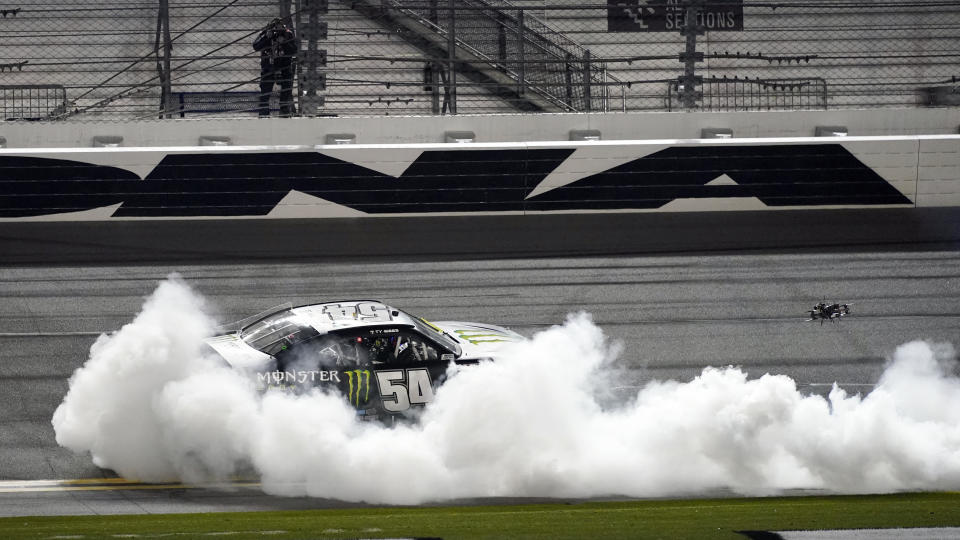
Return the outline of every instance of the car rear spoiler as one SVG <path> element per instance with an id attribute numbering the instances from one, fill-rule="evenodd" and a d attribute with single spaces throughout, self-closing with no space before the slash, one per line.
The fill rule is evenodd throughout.
<path id="1" fill-rule="evenodd" d="M 291 302 L 287 302 L 268 309 L 257 314 L 234 322 L 222 325 L 217 329 L 217 333 L 222 334 L 238 332 L 245 327 L 278 312 L 291 309 L 293 306 Z"/>

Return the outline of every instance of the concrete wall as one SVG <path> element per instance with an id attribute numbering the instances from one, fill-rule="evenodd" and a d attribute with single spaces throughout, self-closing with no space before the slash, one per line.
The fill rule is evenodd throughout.
<path id="1" fill-rule="evenodd" d="M 960 135 L 925 135 L 919 136 L 683 139 L 577 142 L 562 141 L 491 143 L 125 147 L 111 148 L 9 148 L 0 150 L 0 217 L 9 220 L 86 220 L 220 218 L 333 218 L 352 217 L 627 212 L 769 211 L 790 209 L 899 208 L 960 205 Z"/>
<path id="2" fill-rule="evenodd" d="M 309 118 L 281 119 L 197 119 L 127 122 L 54 123 L 32 122 L 0 122 L 0 134 L 8 148 L 55 148 L 92 146 L 94 136 L 122 136 L 124 146 L 196 146 L 201 136 L 225 136 L 235 145 L 306 145 L 325 144 L 327 134 L 355 134 L 357 144 L 384 144 L 441 143 L 447 131 L 473 131 L 477 142 L 565 141 L 569 139 L 571 130 L 599 130 L 603 140 L 683 139 L 699 138 L 703 128 L 730 128 L 735 137 L 805 137 L 814 135 L 817 126 L 847 126 L 850 135 L 881 136 L 956 134 L 960 125 L 960 109 L 914 109 L 685 113 L 489 115 Z"/>

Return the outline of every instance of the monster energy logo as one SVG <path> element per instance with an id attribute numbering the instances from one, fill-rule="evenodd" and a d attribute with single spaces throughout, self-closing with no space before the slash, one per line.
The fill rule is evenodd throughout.
<path id="1" fill-rule="evenodd" d="M 493 333 L 481 331 L 465 330 L 455 330 L 454 332 L 461 338 L 473 344 L 501 342 L 516 341 L 509 336 L 500 333 Z"/>
<path id="2" fill-rule="evenodd" d="M 358 407 L 361 405 L 360 395 L 362 391 L 364 395 L 363 403 L 369 402 L 370 378 L 370 370 L 349 370 L 345 372 L 348 377 L 348 397 L 350 402 Z M 353 382 L 356 378 L 356 384 Z"/>

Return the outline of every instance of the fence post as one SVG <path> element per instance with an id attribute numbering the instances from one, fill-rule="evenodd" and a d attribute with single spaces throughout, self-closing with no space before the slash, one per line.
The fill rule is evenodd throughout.
<path id="1" fill-rule="evenodd" d="M 169 23 L 169 7 L 168 0 L 159 0 L 158 10 L 157 31 L 155 46 L 155 53 L 158 57 L 157 66 L 161 89 L 160 112 L 160 118 L 170 118 L 172 114 L 173 101 L 172 96 L 170 55 L 172 48 Z M 160 44 L 161 34 L 163 41 L 162 48 L 163 52 L 162 65 L 159 57 L 161 48 Z"/>
<path id="2" fill-rule="evenodd" d="M 431 60 L 426 64 L 427 76 L 425 82 L 430 90 L 431 96 L 431 110 L 432 114 L 437 115 L 441 114 L 440 98 L 440 74 L 443 69 L 442 63 L 437 60 Z M 429 0 L 428 5 L 428 20 L 436 26 L 439 26 L 438 4 L 438 0 Z"/>
<path id="3" fill-rule="evenodd" d="M 697 79 L 695 73 L 697 59 L 696 45 L 697 35 L 704 32 L 697 22 L 697 15 L 705 0 L 684 0 L 684 26 L 683 30 L 686 40 L 685 52 L 683 56 L 684 65 L 683 88 L 683 94 L 682 98 L 684 107 L 689 110 L 696 107 L 697 95 Z"/>
<path id="4" fill-rule="evenodd" d="M 455 26 L 456 22 L 455 13 L 455 0 L 448 0 L 449 21 L 448 30 L 448 53 L 449 109 L 451 114 L 457 114 L 457 106 L 456 89 L 457 83 L 455 59 L 456 57 L 456 35 Z"/>
<path id="5" fill-rule="evenodd" d="M 508 19 L 502 11 L 497 11 L 496 15 L 497 29 L 497 59 L 501 66 L 501 70 L 506 71 L 507 63 L 507 54 L 508 42 L 507 29 Z"/>
<path id="6" fill-rule="evenodd" d="M 601 84 L 602 82 L 601 91 L 601 110 L 604 112 L 609 112 L 609 87 L 607 84 L 607 74 L 606 63 L 603 63 L 601 70 Z"/>
<path id="7" fill-rule="evenodd" d="M 591 54 L 589 49 L 584 50 L 584 67 L 583 71 L 584 97 L 584 110 L 588 112 L 592 110 L 591 83 Z"/>
<path id="8" fill-rule="evenodd" d="M 573 90 L 572 57 L 571 53 L 567 52 L 565 55 L 565 74 L 566 106 L 568 110 L 574 110 L 572 105 L 573 101 Z"/>
<path id="9" fill-rule="evenodd" d="M 326 65 L 326 50 L 318 48 L 319 42 L 327 38 L 327 23 L 321 20 L 321 14 L 328 13 L 328 0 L 298 0 L 296 37 L 299 49 L 297 61 L 298 84 L 297 99 L 299 103 L 299 114 L 303 116 L 317 116 L 319 108 L 324 105 L 324 96 L 318 92 L 325 90 L 326 76 L 318 69 Z M 301 14 L 305 16 L 305 20 L 301 19 Z M 306 47 L 302 47 L 305 41 Z"/>
<path id="10" fill-rule="evenodd" d="M 517 21 L 518 27 L 518 42 L 519 66 L 518 89 L 518 96 L 523 96 L 525 92 L 525 75 L 526 63 L 524 43 L 525 41 L 525 35 L 524 10 L 519 8 Z"/>

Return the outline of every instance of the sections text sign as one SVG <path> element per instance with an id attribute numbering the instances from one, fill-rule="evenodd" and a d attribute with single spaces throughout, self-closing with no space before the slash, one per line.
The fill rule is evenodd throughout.
<path id="1" fill-rule="evenodd" d="M 683 0 L 607 0 L 608 32 L 678 32 L 685 26 L 684 21 L 685 6 Z M 698 24 L 703 25 L 707 31 L 743 31 L 743 0 L 706 0 L 704 8 L 699 13 Z"/>

